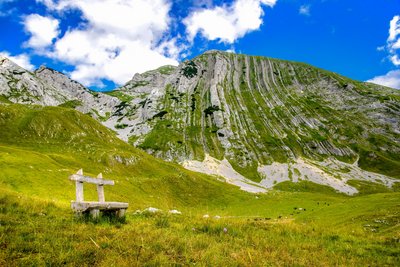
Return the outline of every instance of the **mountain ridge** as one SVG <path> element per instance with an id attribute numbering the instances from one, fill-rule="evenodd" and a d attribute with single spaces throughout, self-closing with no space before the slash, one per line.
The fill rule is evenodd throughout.
<path id="1" fill-rule="evenodd" d="M 390 88 L 355 81 L 334 73 L 319 69 L 306 64 L 254 56 L 239 55 L 216 51 L 209 51 L 204 54 L 182 63 L 178 67 L 166 66 L 140 74 L 136 74 L 123 86 L 107 94 L 91 92 L 78 83 L 74 83 L 63 74 L 44 68 L 38 69 L 35 74 L 57 92 L 69 89 L 63 96 L 69 101 L 81 101 L 73 107 L 96 118 L 109 128 L 117 132 L 120 138 L 162 159 L 180 162 L 187 166 L 203 161 L 208 157 L 216 162 L 227 160 L 231 169 L 250 183 L 256 182 L 263 188 L 269 188 L 280 182 L 289 181 L 307 180 L 332 186 L 342 184 L 343 193 L 356 193 L 356 188 L 344 184 L 351 178 L 340 169 L 350 170 L 355 179 L 379 181 L 390 186 L 394 181 L 371 172 L 399 178 L 400 160 L 399 130 L 400 114 L 400 93 Z M 316 171 L 311 174 L 292 175 L 302 169 L 303 174 L 315 167 Z M 227 177 L 224 172 L 213 172 L 232 182 L 233 177 Z M 204 166 L 196 171 L 211 172 Z"/>

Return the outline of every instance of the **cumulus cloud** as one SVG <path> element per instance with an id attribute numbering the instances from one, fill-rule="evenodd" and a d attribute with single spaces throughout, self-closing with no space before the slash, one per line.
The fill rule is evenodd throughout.
<path id="1" fill-rule="evenodd" d="M 2 52 L 0 52 L 0 57 L 5 57 L 9 59 L 21 67 L 30 71 L 34 70 L 35 68 L 35 67 L 30 61 L 30 57 L 26 54 L 14 55 L 14 56 L 9 53 L 10 52 L 4 51 Z"/>
<path id="2" fill-rule="evenodd" d="M 242 37 L 249 32 L 259 29 L 262 24 L 262 20 L 263 12 L 262 5 L 266 5 L 272 7 L 276 4 L 276 0 L 236 0 L 230 5 L 217 6 L 212 8 L 199 9 L 190 14 L 184 21 L 186 27 L 189 40 L 192 42 L 196 35 L 200 34 L 208 40 L 219 40 L 226 43 L 233 43 L 238 39 Z"/>
<path id="3" fill-rule="evenodd" d="M 71 73 L 71 77 L 87 85 L 92 85 L 101 86 L 100 79 L 106 79 L 111 80 L 118 84 L 122 84 L 128 81 L 134 73 L 141 72 L 158 67 L 159 65 L 176 64 L 176 60 L 167 57 L 155 50 L 150 45 L 138 40 L 130 40 L 111 33 L 101 35 L 95 30 L 74 30 L 66 33 L 64 37 L 57 42 L 51 56 L 69 64 L 76 66 L 76 69 Z"/>
<path id="4" fill-rule="evenodd" d="M 386 75 L 378 76 L 372 79 L 367 81 L 373 83 L 386 86 L 393 88 L 400 89 L 400 70 L 395 70 L 388 72 Z"/>
<path id="5" fill-rule="evenodd" d="M 57 19 L 46 17 L 36 14 L 32 14 L 25 17 L 23 22 L 25 30 L 31 35 L 30 39 L 25 43 L 29 47 L 38 49 L 46 47 L 52 44 L 53 40 L 60 34 L 59 27 L 59 22 Z"/>
<path id="6" fill-rule="evenodd" d="M 299 10 L 299 14 L 307 16 L 308 16 L 312 15 L 310 13 L 310 5 L 303 5 L 301 6 L 300 6 Z"/>
<path id="7" fill-rule="evenodd" d="M 394 66 L 399 67 L 400 65 L 400 16 L 398 15 L 393 17 L 393 18 L 390 22 L 389 31 L 389 35 L 387 41 L 386 49 L 389 54 L 388 58 Z M 378 76 L 367 81 L 370 82 L 386 86 L 398 89 L 400 89 L 400 70 L 393 70 L 384 75 Z M 385 47 L 379 47 L 377 51 L 381 51 L 385 50 Z"/>
<path id="8" fill-rule="evenodd" d="M 235 0 L 230 4 L 215 7 L 212 0 L 205 0 L 195 1 L 190 13 L 182 22 L 171 16 L 172 0 L 36 0 L 35 1 L 47 7 L 47 13 L 60 18 L 60 23 L 67 21 L 68 11 L 79 11 L 82 21 L 77 25 L 71 25 L 65 32 L 55 34 L 39 39 L 39 32 L 33 33 L 33 30 L 26 30 L 33 34 L 27 43 L 33 48 L 41 47 L 35 51 L 50 58 L 66 63 L 75 68 L 68 74 L 73 78 L 88 86 L 101 86 L 104 79 L 112 81 L 120 86 L 129 80 L 134 74 L 157 68 L 161 65 L 177 65 L 179 60 L 189 53 L 185 51 L 198 33 L 210 40 L 218 40 L 231 44 L 249 32 L 259 29 L 263 22 L 263 6 L 273 7 L 278 0 Z M 182 30 L 180 26 L 186 26 L 183 30 L 190 38 L 183 37 L 178 33 Z"/>
<path id="9" fill-rule="evenodd" d="M 64 35 L 57 40 L 51 48 L 47 50 L 47 56 L 75 66 L 74 70 L 70 73 L 71 77 L 81 82 L 87 86 L 101 86 L 101 79 L 111 80 L 117 84 L 122 84 L 128 81 L 134 73 L 147 71 L 166 64 L 177 65 L 177 61 L 181 48 L 177 43 L 176 39 L 167 37 L 171 21 L 169 14 L 171 7 L 170 1 L 166 0 L 126 0 L 122 1 L 106 0 L 61 0 L 57 2 L 50 0 L 35 0 L 45 5 L 50 11 L 62 13 L 69 10 L 80 10 L 85 23 L 78 28 L 69 29 Z"/>
<path id="10" fill-rule="evenodd" d="M 388 41 L 395 41 L 395 40 L 400 33 L 400 16 L 396 15 L 398 16 L 394 16 L 390 23 L 389 34 Z"/>
<path id="11" fill-rule="evenodd" d="M 400 57 L 399 53 L 400 47 L 400 16 L 394 16 L 390 23 L 389 34 L 389 36 L 387 40 L 387 47 L 389 51 L 390 55 L 390 59 L 393 64 L 397 66 L 400 66 Z"/>

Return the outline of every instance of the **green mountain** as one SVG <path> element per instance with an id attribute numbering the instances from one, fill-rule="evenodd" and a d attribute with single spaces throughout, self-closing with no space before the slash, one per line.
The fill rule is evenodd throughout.
<path id="1" fill-rule="evenodd" d="M 192 60 L 184 62 L 177 67 L 167 66 L 141 74 L 137 74 L 121 88 L 105 94 L 92 92 L 59 72 L 43 67 L 32 73 L 25 73 L 17 66 L 4 58 L 0 72 L 0 77 L 8 87 L 4 87 L 0 92 L 4 101 L 66 106 L 74 108 L 99 120 L 107 127 L 117 132 L 119 138 L 161 159 L 177 162 L 191 170 L 219 176 L 249 192 L 263 192 L 281 183 L 296 183 L 300 181 L 307 181 L 332 187 L 337 191 L 349 194 L 357 193 L 356 181 L 383 184 L 390 188 L 400 177 L 400 94 L 398 90 L 352 80 L 345 77 L 304 64 L 260 57 L 233 54 L 217 51 L 210 51 Z M 36 81 L 49 89 L 32 96 L 16 92 L 27 91 L 38 86 L 28 81 Z M 55 99 L 54 95 L 63 95 L 63 100 Z M 50 97 L 46 92 L 53 92 Z"/>
<path id="2" fill-rule="evenodd" d="M 176 68 L 166 67 L 136 75 L 126 85 L 111 93 L 133 98 L 126 105 L 120 116 L 113 116 L 115 125 L 126 127 L 118 132 L 122 138 L 153 155 L 168 160 L 177 161 L 198 171 L 208 172 L 216 165 L 231 168 L 235 175 L 226 174 L 227 178 L 235 180 L 235 176 L 241 175 L 267 188 L 283 181 L 307 180 L 331 186 L 342 192 L 355 193 L 354 188 L 340 182 L 353 179 L 383 182 L 390 185 L 392 180 L 373 173 L 400 178 L 400 94 L 398 90 L 352 80 L 339 75 L 304 64 L 267 58 L 233 54 L 216 51 L 210 51 L 190 61 L 186 61 Z"/>
<path id="3" fill-rule="evenodd" d="M 132 210 L 141 208 L 145 205 L 156 205 L 160 208 L 186 208 L 206 205 L 213 206 L 213 203 L 227 203 L 247 196 L 237 192 L 234 187 L 201 174 L 193 173 L 175 164 L 165 162 L 155 158 L 127 144 L 116 137 L 114 133 L 90 117 L 69 108 L 33 106 L 28 106 L 16 104 L 0 104 L 0 156 L 0 180 L 3 190 L 15 191 L 45 199 L 53 192 L 52 199 L 66 207 L 75 196 L 74 184 L 68 180 L 69 176 L 81 168 L 88 174 L 95 176 L 100 172 L 106 177 L 116 180 L 118 185 L 106 189 L 106 198 L 118 201 L 122 199 L 129 200 Z M 88 199 L 96 200 L 97 196 L 95 189 L 88 185 Z M 189 197 L 193 187 L 197 188 L 196 195 Z M 159 204 L 159 198 L 164 200 Z M 218 194 L 223 191 L 223 195 Z"/>
<path id="4" fill-rule="evenodd" d="M 214 70 L 220 69 L 219 58 L 232 58 L 238 62 L 256 58 L 211 52 L 175 68 L 169 66 L 135 76 L 125 87 L 107 94 L 94 93 L 56 71 L 42 68 L 33 73 L 24 71 L 6 59 L 0 63 L 0 266 L 163 266 L 167 265 L 234 266 L 278 266 L 285 265 L 324 266 L 396 266 L 400 258 L 399 213 L 398 153 L 398 114 L 395 109 L 398 105 L 398 94 L 394 90 L 353 82 L 354 89 L 334 88 L 355 94 L 356 87 L 371 92 L 354 99 L 346 114 L 345 105 L 350 105 L 347 98 L 333 94 L 329 97 L 341 99 L 343 106 L 331 107 L 325 103 L 319 109 L 310 107 L 304 111 L 292 103 L 280 107 L 288 110 L 280 121 L 277 112 L 260 105 L 261 110 L 253 110 L 262 88 L 251 103 L 244 100 L 249 88 L 223 95 L 222 85 L 206 87 L 205 83 L 214 80 L 206 71 L 200 76 L 205 59 L 215 62 Z M 105 216 L 97 221 L 74 217 L 69 202 L 75 198 L 75 184 L 67 178 L 81 167 L 86 175 L 95 176 L 101 171 L 105 178 L 115 180 L 115 186 L 105 186 L 105 200 L 129 202 L 129 208 L 125 220 L 117 221 Z M 259 153 L 267 147 L 266 143 L 247 145 L 265 137 L 258 136 L 270 122 L 279 131 L 289 131 L 291 108 L 299 111 L 298 119 L 305 122 L 293 130 L 303 142 L 297 151 L 295 145 L 284 149 L 279 145 Z M 305 141 L 318 120 L 325 125 L 340 119 L 347 124 L 330 125 L 326 140 L 319 140 L 315 149 Z M 352 133 L 358 137 L 350 141 L 331 129 L 348 129 L 363 122 L 363 131 Z M 243 158 L 233 159 L 230 152 L 240 148 L 241 143 L 249 155 L 243 159 L 251 165 L 242 166 Z M 97 200 L 96 187 L 85 184 L 85 200 Z M 316 117 L 326 109 L 340 117 Z M 165 159 L 179 161 L 184 166 L 157 158 L 144 152 L 143 149 Z M 259 62 L 272 62 L 297 66 L 293 63 L 264 59 Z M 158 213 L 142 211 L 150 207 L 161 209 Z M 225 114 L 231 114 L 232 122 L 229 129 Z M 182 211 L 180 216 L 168 212 L 173 208 Z M 183 167 L 219 176 L 215 177 L 188 170 Z M 360 191 L 355 197 L 335 192 L 354 193 Z M 221 104 L 214 102 L 215 88 Z M 143 150 L 123 141 L 128 139 Z M 370 99 L 368 107 L 359 104 Z M 270 95 L 277 102 L 284 98 Z M 261 129 L 254 128 L 258 118 Z M 239 185 L 245 192 L 228 183 Z M 230 128 L 235 136 L 227 136 Z M 326 95 L 326 87 L 319 90 Z M 281 137 L 283 143 L 290 137 Z"/>
<path id="5" fill-rule="evenodd" d="M 399 194 L 384 187 L 366 183 L 357 184 L 358 188 L 367 195 L 351 197 L 336 193 L 330 188 L 303 181 L 292 185 L 279 184 L 281 191 L 273 190 L 267 193 L 254 195 L 211 177 L 186 170 L 178 165 L 157 159 L 129 145 L 117 138 L 114 133 L 90 117 L 70 108 L 33 106 L 16 104 L 0 104 L 0 235 L 0 262 L 1 266 L 50 265 L 92 266 L 179 265 L 284 265 L 378 265 L 395 266 L 400 257 L 398 213 Z M 126 201 L 130 205 L 124 222 L 118 222 L 103 218 L 99 221 L 76 219 L 69 206 L 70 200 L 74 200 L 75 186 L 67 177 L 81 167 L 86 174 L 94 176 L 101 171 L 106 178 L 115 180 L 116 184 L 105 188 L 106 201 Z M 97 200 L 95 186 L 85 185 L 85 200 Z M 155 207 L 164 211 L 158 213 L 140 212 L 149 207 Z M 182 215 L 168 214 L 172 208 L 181 211 Z"/>

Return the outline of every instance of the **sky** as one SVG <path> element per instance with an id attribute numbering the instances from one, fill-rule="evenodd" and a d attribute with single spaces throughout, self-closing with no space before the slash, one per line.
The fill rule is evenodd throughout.
<path id="1" fill-rule="evenodd" d="M 368 81 L 400 89 L 400 0 L 232 0 L 39 0 L 0 0 L 0 55 L 7 57 L 28 70 L 33 70 L 42 65 L 64 72 L 73 79 L 94 90 L 111 90 L 129 81 L 135 73 L 140 73 L 165 65 L 177 65 L 181 62 L 199 55 L 210 49 L 216 49 L 238 53 L 270 57 L 307 63 L 361 81 Z"/>

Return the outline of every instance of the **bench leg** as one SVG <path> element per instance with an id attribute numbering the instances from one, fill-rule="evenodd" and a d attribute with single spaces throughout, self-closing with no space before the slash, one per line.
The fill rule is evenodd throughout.
<path id="1" fill-rule="evenodd" d="M 116 211 L 116 216 L 119 218 L 121 218 L 125 216 L 125 213 L 126 209 L 120 209 Z"/>
<path id="2" fill-rule="evenodd" d="M 99 217 L 100 215 L 100 210 L 98 209 L 93 209 L 91 210 L 90 211 L 90 215 L 93 216 L 91 217 L 95 219 Z"/>

